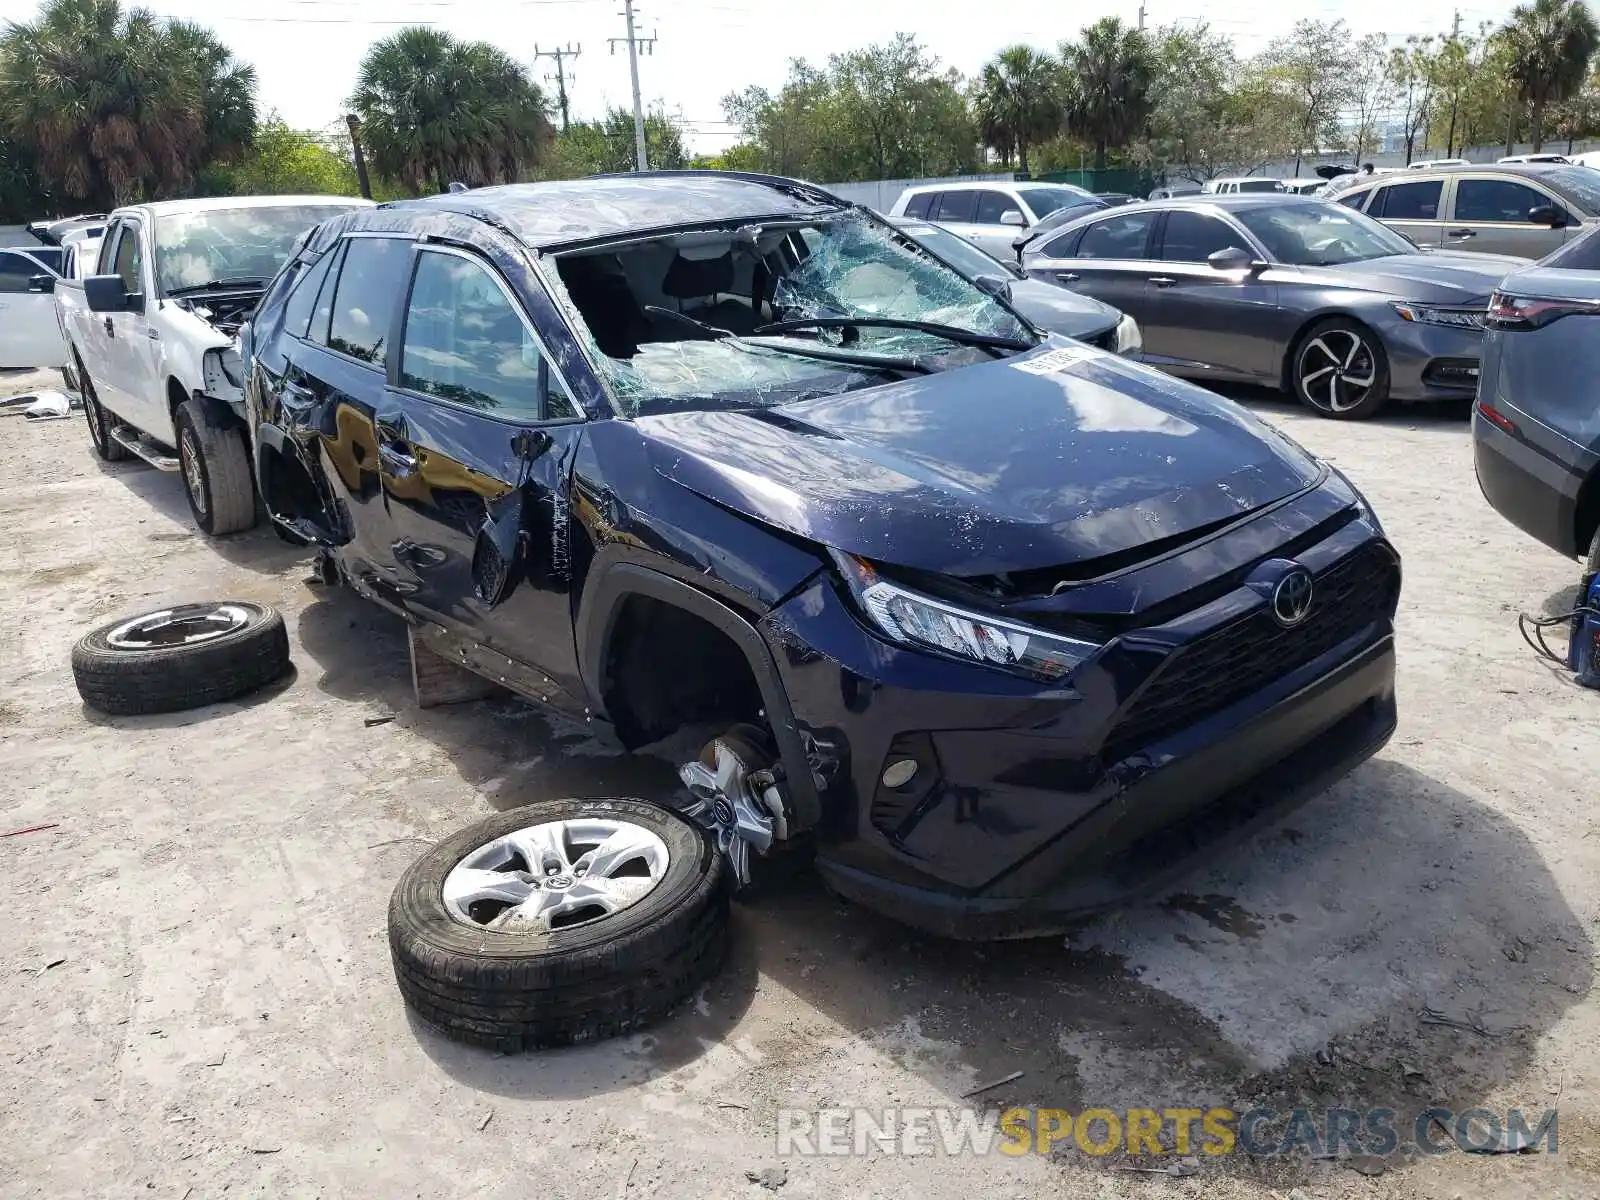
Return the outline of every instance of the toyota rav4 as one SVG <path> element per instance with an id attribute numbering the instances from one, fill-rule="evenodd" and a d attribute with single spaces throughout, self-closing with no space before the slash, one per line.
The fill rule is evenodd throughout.
<path id="1" fill-rule="evenodd" d="M 1339 472 L 1230 401 L 1112 354 L 1048 334 L 876 215 L 808 184 L 751 174 L 662 173 L 471 190 L 351 212 L 320 224 L 271 286 L 243 340 L 257 476 L 273 521 L 311 544 L 356 591 L 405 615 L 430 646 L 536 700 L 578 712 L 637 747 L 696 726 L 713 731 L 702 754 L 681 764 L 686 810 L 710 827 L 741 881 L 786 850 L 807 847 L 836 891 L 923 928 L 965 938 L 1052 931 L 1170 877 L 1325 786 L 1383 746 L 1395 726 L 1393 626 L 1400 561 L 1360 492 Z"/>

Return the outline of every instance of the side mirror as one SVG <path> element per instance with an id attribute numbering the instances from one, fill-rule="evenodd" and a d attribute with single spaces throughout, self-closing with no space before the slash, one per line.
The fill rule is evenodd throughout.
<path id="1" fill-rule="evenodd" d="M 1206 261 L 1212 269 L 1227 272 L 1251 270 L 1254 265 L 1253 256 L 1247 251 L 1234 245 L 1211 253 Z"/>
<path id="2" fill-rule="evenodd" d="M 991 295 L 1009 302 L 1011 298 L 1010 282 L 1002 277 L 983 275 L 975 277 L 973 281 L 978 288 Z"/>
<path id="3" fill-rule="evenodd" d="M 1028 223 L 1022 212 L 1017 209 L 1004 210 L 999 220 L 1002 225 L 1022 228 L 1026 228 Z"/>
<path id="4" fill-rule="evenodd" d="M 98 313 L 111 313 L 135 311 L 134 296 L 128 292 L 122 279 L 118 274 L 89 276 L 84 281 L 85 298 L 90 311 Z"/>
<path id="5" fill-rule="evenodd" d="M 30 277 L 28 281 L 28 292 L 34 294 L 44 294 L 53 293 L 56 277 L 48 274 L 38 274 Z"/>
<path id="6" fill-rule="evenodd" d="M 1527 218 L 1530 222 L 1552 228 L 1562 228 L 1566 223 L 1565 216 L 1561 210 L 1553 205 L 1541 205 L 1530 209 L 1527 214 Z"/>

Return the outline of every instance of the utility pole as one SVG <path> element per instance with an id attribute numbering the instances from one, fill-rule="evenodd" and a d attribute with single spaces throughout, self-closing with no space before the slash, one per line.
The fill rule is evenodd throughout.
<path id="1" fill-rule="evenodd" d="M 577 58 L 581 53 L 581 45 L 570 45 L 547 52 L 540 50 L 536 42 L 534 60 L 545 57 L 553 58 L 555 65 L 555 75 L 558 91 L 558 103 L 562 120 L 562 131 L 565 135 L 569 130 L 569 104 L 565 61 Z"/>
<path id="2" fill-rule="evenodd" d="M 640 47 L 647 53 L 651 53 L 656 39 L 654 35 L 647 38 L 637 36 L 635 26 L 635 12 L 633 0 L 624 0 L 625 7 L 623 12 L 626 22 L 626 37 L 608 39 L 613 55 L 618 42 L 626 42 L 628 49 L 631 77 L 636 149 L 636 168 L 642 172 L 648 169 L 644 116 L 641 98 L 637 58 Z"/>
<path id="3" fill-rule="evenodd" d="M 351 138 L 354 162 L 357 172 L 359 189 L 362 197 L 369 200 L 373 198 L 366 162 L 360 138 L 361 122 L 355 114 L 347 114 L 346 119 Z"/>
<path id="4" fill-rule="evenodd" d="M 1138 10 L 1137 19 L 1137 28 L 1141 31 L 1145 29 L 1146 8 L 1145 3 L 1141 0 Z"/>

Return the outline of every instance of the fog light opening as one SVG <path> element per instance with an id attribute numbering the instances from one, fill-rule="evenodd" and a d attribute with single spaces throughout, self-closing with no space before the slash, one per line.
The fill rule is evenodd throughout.
<path id="1" fill-rule="evenodd" d="M 910 783 L 918 772 L 920 764 L 914 758 L 901 758 L 890 762 L 883 771 L 881 781 L 885 787 L 898 789 Z"/>

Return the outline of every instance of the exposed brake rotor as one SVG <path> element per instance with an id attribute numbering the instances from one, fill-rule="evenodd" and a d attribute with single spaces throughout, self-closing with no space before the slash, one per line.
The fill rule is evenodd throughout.
<path id="1" fill-rule="evenodd" d="M 776 839 L 788 837 L 782 793 L 768 753 L 759 747 L 765 736 L 754 727 L 737 727 L 707 745 L 698 760 L 680 766 L 679 775 L 692 797 L 679 811 L 714 834 L 719 850 L 726 856 L 741 887 L 750 884 L 749 856 L 751 848 L 764 855 Z"/>

